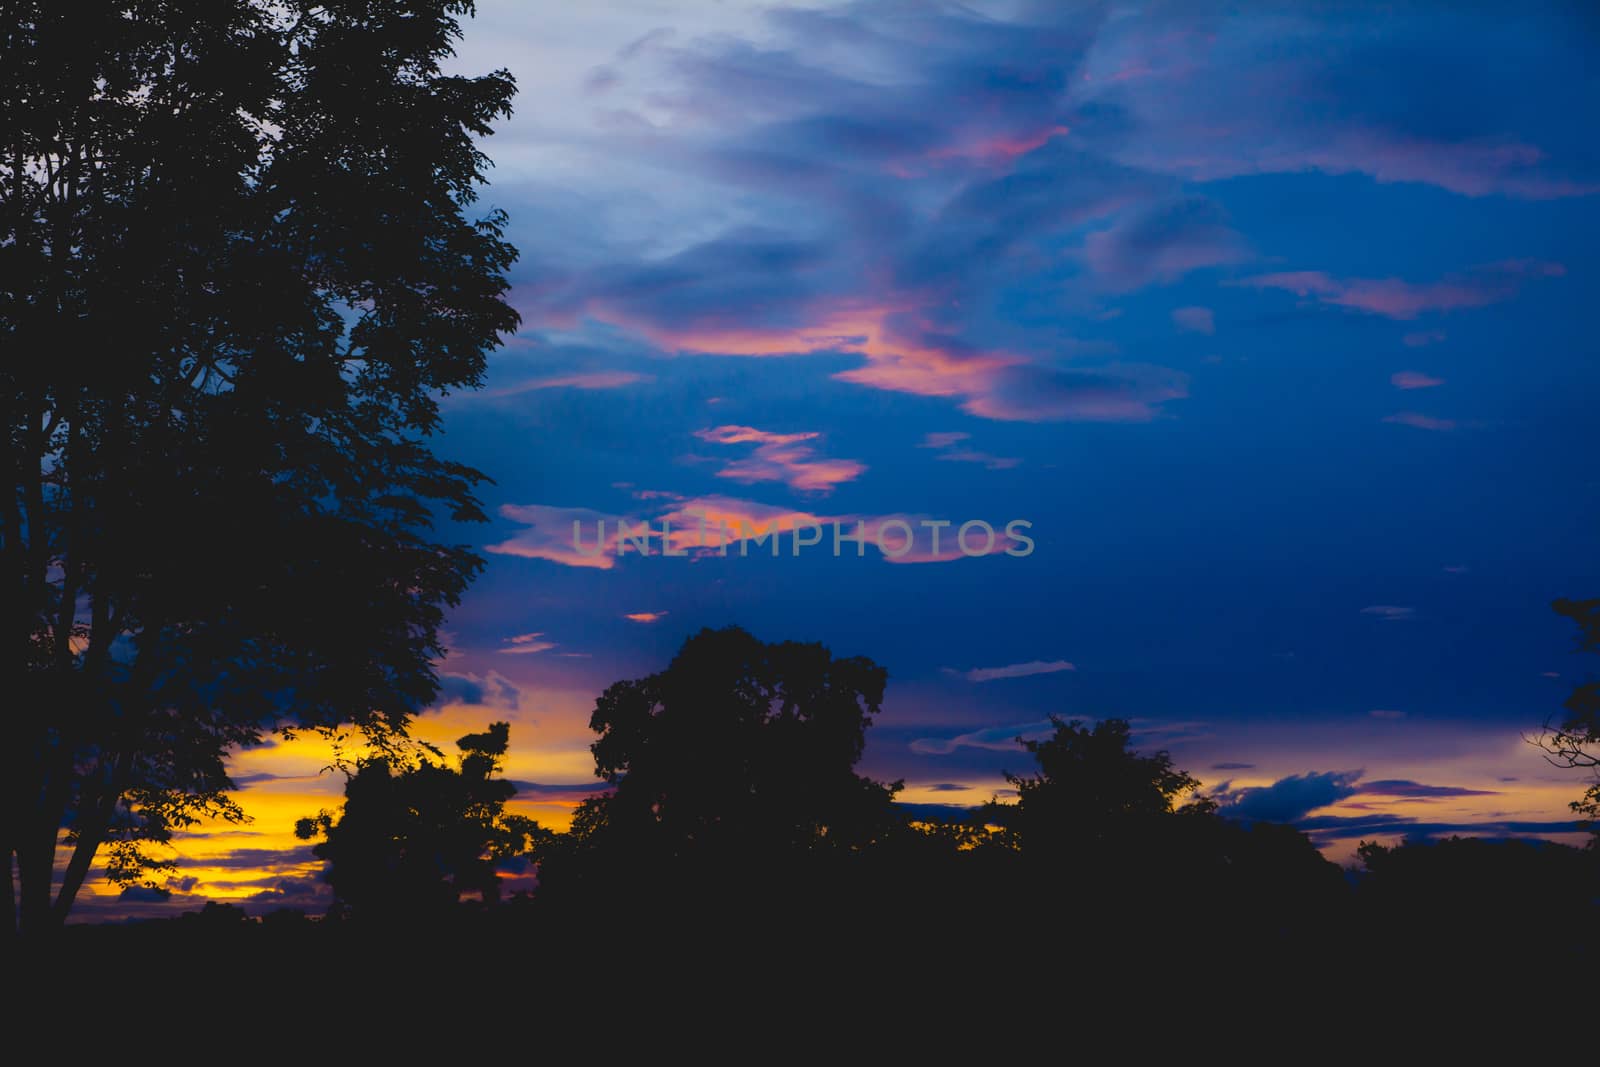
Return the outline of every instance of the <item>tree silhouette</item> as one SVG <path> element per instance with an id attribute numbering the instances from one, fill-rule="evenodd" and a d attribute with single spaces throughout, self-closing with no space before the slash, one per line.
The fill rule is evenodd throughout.
<path id="1" fill-rule="evenodd" d="M 1600 680 L 1592 679 L 1578 685 L 1565 704 L 1568 717 L 1558 725 L 1547 723 L 1542 733 L 1534 741 L 1544 750 L 1551 761 L 1563 767 L 1590 769 L 1595 772 L 1595 778 L 1582 797 L 1571 804 L 1571 809 L 1583 817 L 1585 825 L 1595 833 L 1589 845 L 1600 852 Z M 1600 599 L 1581 601 L 1562 599 L 1552 605 L 1556 612 L 1571 619 L 1579 628 L 1577 650 L 1600 653 Z"/>
<path id="2" fill-rule="evenodd" d="M 1156 821 L 1180 811 L 1180 798 L 1197 790 L 1200 782 L 1176 767 L 1166 750 L 1142 755 L 1131 747 L 1131 724 L 1121 719 L 1106 719 L 1087 727 L 1052 716 L 1053 735 L 1045 739 L 1021 741 L 1038 765 L 1037 773 L 1024 777 L 1009 773 L 1005 777 L 1019 792 L 1015 805 L 992 804 L 988 813 L 1016 837 L 1022 847 L 1040 851 L 1116 845 L 1149 829 Z M 1182 807 L 1186 814 L 1210 813 L 1215 804 L 1201 797 Z"/>
<path id="3" fill-rule="evenodd" d="M 516 794 L 516 786 L 497 775 L 508 746 L 509 723 L 496 722 L 485 733 L 465 735 L 456 742 L 461 751 L 457 770 L 424 757 L 398 770 L 393 756 L 381 755 L 362 760 L 347 781 L 342 813 L 323 812 L 297 822 L 296 835 L 303 839 L 325 837 L 312 851 L 329 864 L 324 875 L 335 893 L 334 913 L 345 916 L 414 920 L 456 905 L 464 893 L 478 893 L 485 905 L 499 902 L 497 864 L 527 855 L 545 833 L 533 819 L 504 813 L 504 803 Z"/>
<path id="4" fill-rule="evenodd" d="M 437 625 L 482 563 L 468 548 L 436 541 L 434 518 L 481 519 L 471 492 L 480 475 L 430 452 L 442 392 L 479 385 L 486 353 L 518 320 L 503 298 L 515 252 L 502 238 L 502 215 L 467 216 L 487 161 L 474 142 L 508 111 L 514 83 L 504 71 L 473 79 L 440 73 L 470 3 L 453 0 L 99 0 L 81 5 L 19 0 L 0 15 L 0 338 L 0 448 L 14 488 L 0 496 L 0 673 L 8 700 L 0 852 L 15 859 L 21 900 L 6 892 L 23 930 L 46 931 L 63 919 L 103 845 L 112 878 L 137 882 L 159 865 L 139 848 L 202 815 L 242 818 L 227 794 L 224 753 L 275 728 L 355 722 L 381 743 L 436 694 Z M 56 849 L 64 827 L 71 852 L 55 886 Z"/>
<path id="5" fill-rule="evenodd" d="M 1133 747 L 1130 723 L 1115 718 L 1088 725 L 1053 717 L 1050 737 L 1021 742 L 1038 764 L 1032 775 L 1006 774 L 1019 796 L 1015 803 L 991 802 L 982 817 L 1000 829 L 987 846 L 1014 852 L 1018 865 L 1001 871 L 1008 897 L 1052 908 L 1071 902 L 1121 920 L 1118 924 L 1079 932 L 1075 948 L 1110 960 L 1134 951 L 1125 924 L 1137 918 L 1147 948 L 1185 943 L 1198 952 L 1214 929 L 1228 929 L 1241 940 L 1279 938 L 1303 929 L 1309 914 L 1325 919 L 1344 901 L 1345 887 L 1339 869 L 1322 856 L 1305 834 L 1291 827 L 1238 821 L 1219 815 L 1216 801 L 1199 793 L 1200 781 L 1177 767 L 1168 751 L 1140 752 Z"/>
<path id="6" fill-rule="evenodd" d="M 572 830 L 540 863 L 541 890 L 583 871 L 651 870 L 682 879 L 721 879 L 857 852 L 902 824 L 891 803 L 899 784 L 884 784 L 854 773 L 870 722 L 880 709 L 887 672 L 864 657 L 836 658 L 821 644 L 764 644 L 742 629 L 703 630 L 686 641 L 665 672 L 611 685 L 597 701 L 590 725 L 601 736 L 592 744 L 597 773 L 613 790 L 580 806 Z"/>

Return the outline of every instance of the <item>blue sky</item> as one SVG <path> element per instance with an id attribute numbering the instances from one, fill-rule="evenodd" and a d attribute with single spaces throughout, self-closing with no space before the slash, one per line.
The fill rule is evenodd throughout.
<path id="1" fill-rule="evenodd" d="M 1600 197 L 1593 17 L 1577 5 L 1527 5 L 1493 16 L 1430 2 L 1359 13 L 1350 5 L 863 3 L 785 6 L 656 0 L 587 5 L 481 2 L 457 57 L 462 72 L 508 67 L 521 84 L 516 116 L 484 146 L 497 163 L 480 205 L 509 211 L 521 332 L 494 356 L 486 390 L 449 398 L 442 450 L 487 472 L 491 524 L 456 531 L 488 552 L 489 568 L 453 619 L 439 729 L 512 717 L 513 770 L 542 786 L 526 803 L 554 825 L 588 781 L 586 715 L 605 684 L 662 668 L 688 633 L 735 622 L 767 640 L 817 640 L 890 669 L 889 700 L 868 746 L 867 771 L 906 780 L 908 800 L 981 803 L 1023 762 L 1010 740 L 1048 717 L 1125 717 L 1231 804 L 1305 822 L 1336 856 L 1375 833 L 1556 830 L 1582 783 L 1545 765 L 1520 736 L 1554 713 L 1585 669 L 1550 600 L 1596 594 L 1599 503 L 1592 412 L 1600 377 L 1592 326 Z M 574 559 L 571 518 L 658 520 L 700 506 L 731 516 L 1031 522 L 1031 556 L 833 558 L 827 546 L 794 556 Z M 338 788 L 310 776 L 305 807 Z"/>

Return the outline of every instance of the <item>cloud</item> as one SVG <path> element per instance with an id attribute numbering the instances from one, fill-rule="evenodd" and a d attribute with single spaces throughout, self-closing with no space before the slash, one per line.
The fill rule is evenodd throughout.
<path id="1" fill-rule="evenodd" d="M 1247 277 L 1236 283 L 1248 287 L 1283 290 L 1327 304 L 1340 306 L 1399 320 L 1411 320 L 1423 314 L 1481 307 L 1513 298 L 1527 279 L 1563 276 L 1565 269 L 1561 264 L 1532 260 L 1509 260 L 1477 267 L 1472 271 L 1429 283 L 1411 283 L 1398 278 L 1368 279 L 1337 279 L 1321 271 L 1280 272 Z"/>
<path id="2" fill-rule="evenodd" d="M 1457 424 L 1452 420 L 1440 418 L 1414 412 L 1400 412 L 1384 417 L 1383 422 L 1407 426 L 1414 428 L 1438 432 L 1446 432 L 1455 429 Z"/>
<path id="3" fill-rule="evenodd" d="M 971 449 L 954 449 L 935 457 L 941 461 L 982 464 L 988 470 L 1012 469 L 1021 465 L 1023 461 L 1016 457 L 1002 457 Z"/>
<path id="4" fill-rule="evenodd" d="M 1404 390 L 1420 389 L 1436 387 L 1445 384 L 1443 379 L 1432 377 L 1421 372 L 1409 371 L 1403 371 L 1393 374 L 1390 381 L 1395 387 Z"/>
<path id="5" fill-rule="evenodd" d="M 332 887 L 317 879 L 285 877 L 275 879 L 270 886 L 248 897 L 248 901 L 253 904 L 284 907 L 321 908 L 331 899 Z"/>
<path id="6" fill-rule="evenodd" d="M 1211 769 L 1229 771 L 1254 769 L 1256 765 L 1252 763 L 1234 762 L 1223 762 L 1211 764 Z"/>
<path id="7" fill-rule="evenodd" d="M 952 783 L 936 783 L 922 787 L 930 791 L 941 792 L 969 791 L 973 788 L 967 785 Z"/>
<path id="8" fill-rule="evenodd" d="M 856 461 L 818 458 L 813 447 L 806 443 L 821 438 L 818 432 L 772 433 L 745 426 L 726 425 L 697 431 L 695 436 L 712 443 L 725 445 L 752 444 L 756 446 L 752 457 L 726 464 L 717 476 L 747 484 L 766 481 L 782 481 L 797 491 L 824 494 L 830 493 L 835 485 L 854 480 L 867 470 L 866 466 Z"/>
<path id="9" fill-rule="evenodd" d="M 1089 235 L 1083 249 L 1086 266 L 1104 284 L 1118 293 L 1142 288 L 1153 283 L 1168 283 L 1198 269 L 1240 262 L 1249 256 L 1242 238 L 1229 227 L 1221 210 L 1212 202 L 1197 196 L 1153 206 L 1104 230 Z"/>
<path id="10" fill-rule="evenodd" d="M 557 647 L 557 643 L 542 639 L 546 636 L 541 632 L 533 632 L 513 636 L 506 639 L 505 646 L 497 651 L 506 654 L 536 654 Z"/>
<path id="11" fill-rule="evenodd" d="M 445 673 L 440 675 L 439 705 L 456 704 L 475 706 L 493 706 L 516 710 L 519 706 L 520 692 L 516 685 L 493 671 L 484 675 L 453 673 Z"/>
<path id="12" fill-rule="evenodd" d="M 1402 342 L 1405 346 L 1414 348 L 1423 347 L 1444 342 L 1448 338 L 1443 330 L 1410 331 L 1402 337 Z"/>
<path id="13" fill-rule="evenodd" d="M 627 614 L 622 617 L 637 623 L 647 624 L 656 622 L 665 617 L 668 613 L 664 611 L 658 612 L 640 612 Z"/>
<path id="14" fill-rule="evenodd" d="M 1225 12 L 1213 5 L 1168 5 L 1102 23 L 1073 83 L 1074 114 L 1067 115 L 1075 138 L 1125 164 L 1201 183 L 1258 174 L 1360 174 L 1379 183 L 1421 183 L 1467 197 L 1501 196 L 1542 199 L 1589 195 L 1597 190 L 1579 143 L 1549 115 L 1568 107 L 1589 29 L 1575 19 L 1533 20 L 1509 33 L 1498 32 L 1466 11 L 1446 14 L 1426 5 L 1395 8 L 1377 33 L 1358 9 L 1333 6 L 1284 8 L 1267 17 L 1253 6 Z M 1509 130 L 1536 126 L 1562 148 L 1565 160 Z"/>
<path id="15" fill-rule="evenodd" d="M 1359 791 L 1363 794 L 1425 799 L 1499 795 L 1497 791 L 1478 790 L 1461 787 L 1427 785 L 1408 780 L 1391 779 L 1363 782 Z"/>
<path id="16" fill-rule="evenodd" d="M 610 371 L 567 374 L 532 379 L 508 386 L 486 391 L 478 395 L 489 398 L 504 398 L 542 390 L 560 388 L 572 388 L 582 390 L 598 390 L 613 389 L 652 380 L 649 376 L 631 372 Z"/>
<path id="17" fill-rule="evenodd" d="M 119 895 L 119 900 L 132 903 L 159 903 L 171 900 L 172 892 L 162 888 L 139 885 L 132 885 L 122 889 Z"/>
<path id="18" fill-rule="evenodd" d="M 960 749 L 969 748 L 1003 752 L 1018 751 L 1018 739 L 1036 739 L 1049 736 L 1053 726 L 1047 719 L 1033 721 L 1011 726 L 989 727 L 961 734 L 951 738 L 919 738 L 911 741 L 909 747 L 912 752 L 921 755 L 949 755 Z"/>
<path id="19" fill-rule="evenodd" d="M 500 515 L 527 527 L 506 540 L 485 546 L 486 551 L 495 554 L 545 560 L 571 567 L 609 569 L 615 566 L 615 533 L 621 518 L 586 508 L 572 508 L 541 505 L 508 505 L 499 508 Z M 593 543 L 583 540 L 601 528 L 601 522 L 613 531 L 609 540 Z"/>
<path id="20" fill-rule="evenodd" d="M 1486 819 L 1482 821 L 1422 821 L 1414 817 L 1386 812 L 1355 816 L 1321 815 L 1303 819 L 1296 823 L 1297 828 L 1309 834 L 1315 843 L 1322 845 L 1331 841 L 1369 838 L 1381 834 L 1402 834 L 1409 839 L 1422 839 L 1452 835 L 1464 835 L 1490 837 L 1512 837 L 1572 833 L 1577 830 L 1577 823 L 1571 820 L 1559 821 Z"/>
<path id="21" fill-rule="evenodd" d="M 839 555 L 865 555 L 869 549 L 895 564 L 934 563 L 1023 551 L 1021 540 L 1006 533 L 1011 521 L 989 522 L 987 534 L 978 520 L 970 520 L 965 532 L 952 521 L 914 513 L 826 515 L 717 495 L 659 501 L 657 510 L 645 516 L 612 516 L 586 509 L 554 508 L 542 505 L 503 505 L 499 511 L 504 517 L 529 523 L 530 528 L 485 549 L 492 553 L 542 559 L 569 566 L 609 568 L 635 554 L 687 556 L 834 554 L 836 537 Z M 590 515 L 575 530 L 567 523 L 570 516 Z M 796 531 L 803 533 L 808 543 L 795 550 Z M 1018 526 L 1018 535 L 1025 535 L 1027 527 Z"/>
<path id="22" fill-rule="evenodd" d="M 591 780 L 586 782 L 568 783 L 544 783 L 515 779 L 507 779 L 517 790 L 518 795 L 529 795 L 538 797 L 541 802 L 556 803 L 578 803 L 590 797 L 611 792 L 612 787 L 603 782 Z"/>
<path id="23" fill-rule="evenodd" d="M 928 433 L 919 447 L 940 450 L 940 454 L 936 458 L 941 461 L 972 463 L 980 464 L 990 470 L 1014 469 L 1023 462 L 1020 458 L 995 456 L 989 453 L 965 447 L 953 447 L 962 442 L 970 439 L 971 435 L 963 432 Z"/>
<path id="24" fill-rule="evenodd" d="M 1043 661 L 1036 660 L 1006 666 L 987 668 L 979 668 L 963 671 L 945 668 L 946 673 L 958 676 L 974 683 L 1077 670 L 1075 665 L 1065 660 Z"/>
<path id="25" fill-rule="evenodd" d="M 1028 263 L 1052 242 L 1069 242 L 1086 271 L 1073 286 L 1124 292 L 1237 258 L 1243 246 L 1214 204 L 1077 147 L 1073 124 L 1062 115 L 1079 65 L 1103 18 L 1091 10 L 1007 19 L 939 6 L 915 14 L 864 4 L 828 11 L 774 10 L 740 33 L 681 35 L 597 64 L 613 120 L 572 143 L 605 163 L 592 182 L 608 187 L 612 173 L 648 175 L 648 184 L 624 185 L 615 198 L 673 202 L 645 216 L 654 232 L 644 240 L 622 225 L 602 244 L 544 254 L 515 289 L 514 302 L 530 324 L 592 333 L 603 323 L 672 356 L 857 356 L 862 365 L 830 374 L 861 387 L 950 399 L 972 415 L 1016 421 L 1149 421 L 1166 401 L 1183 397 L 1183 377 L 1165 369 L 1084 364 L 1079 347 L 1054 324 L 1026 329 L 1006 308 L 1025 298 L 1065 311 L 1078 299 Z"/>
<path id="26" fill-rule="evenodd" d="M 1356 794 L 1359 790 L 1354 784 L 1362 772 L 1314 772 L 1282 778 L 1268 786 L 1246 787 L 1219 795 L 1219 813 L 1233 818 L 1280 823 L 1293 823 L 1315 810 L 1329 806 Z"/>
<path id="27" fill-rule="evenodd" d="M 1376 616 L 1387 621 L 1401 621 L 1413 619 L 1416 614 L 1416 608 L 1409 606 L 1385 605 L 1372 605 L 1361 608 L 1361 614 Z"/>
<path id="28" fill-rule="evenodd" d="M 1198 306 L 1187 306 L 1174 309 L 1171 314 L 1174 324 L 1184 331 L 1199 333 L 1209 336 L 1215 333 L 1215 324 L 1213 311 L 1209 308 Z"/>
<path id="29" fill-rule="evenodd" d="M 1406 718 L 1406 713 L 1403 711 L 1388 709 L 1373 709 L 1368 712 L 1370 717 L 1378 719 L 1391 720 L 1397 720 Z"/>

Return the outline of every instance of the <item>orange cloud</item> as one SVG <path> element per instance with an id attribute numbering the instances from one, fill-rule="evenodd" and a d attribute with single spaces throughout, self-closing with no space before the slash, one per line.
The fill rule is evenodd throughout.
<path id="1" fill-rule="evenodd" d="M 545 651 L 557 647 L 556 643 L 543 640 L 544 634 L 540 632 L 535 632 L 514 636 L 508 639 L 507 644 L 497 651 L 506 654 L 531 654 Z"/>
<path id="2" fill-rule="evenodd" d="M 726 464 L 717 476 L 747 484 L 762 481 L 781 481 L 798 491 L 822 493 L 831 492 L 834 485 L 853 480 L 868 468 L 857 461 L 817 457 L 814 448 L 804 443 L 821 437 L 817 432 L 778 434 L 743 426 L 727 425 L 698 431 L 695 436 L 707 441 L 724 445 L 752 443 L 758 445 L 751 457 Z"/>
<path id="3" fill-rule="evenodd" d="M 619 556 L 645 550 L 651 556 L 833 554 L 837 529 L 838 555 L 865 555 L 867 545 L 892 563 L 944 562 L 1013 551 L 1025 556 L 1033 550 L 1024 543 L 1028 526 L 1016 526 L 1017 536 L 1009 534 L 1007 521 L 943 520 L 919 514 L 826 515 L 716 495 L 673 501 L 667 510 L 648 517 L 618 517 L 583 509 L 553 508 L 540 505 L 506 505 L 500 509 L 503 516 L 535 525 L 505 541 L 488 547 L 488 551 L 541 559 L 570 566 L 615 566 Z M 578 536 L 583 551 L 573 548 L 569 516 L 582 512 Z M 794 541 L 803 534 L 799 551 Z M 864 547 L 855 549 L 858 535 Z"/>

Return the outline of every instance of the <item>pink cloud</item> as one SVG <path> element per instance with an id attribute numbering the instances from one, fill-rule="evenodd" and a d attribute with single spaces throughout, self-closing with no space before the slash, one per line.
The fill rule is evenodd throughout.
<path id="1" fill-rule="evenodd" d="M 508 639 L 505 646 L 498 650 L 502 653 L 509 654 L 532 654 L 542 652 L 557 647 L 556 643 L 541 639 L 545 636 L 542 632 L 534 632 L 514 636 Z"/>
<path id="2" fill-rule="evenodd" d="M 1445 383 L 1443 379 L 1432 377 L 1424 373 L 1412 371 L 1400 371 L 1391 376 L 1391 382 L 1395 387 L 1404 390 L 1422 389 L 1436 387 Z"/>
<path id="3" fill-rule="evenodd" d="M 963 520 L 940 520 L 921 514 L 825 515 L 715 495 L 675 501 L 664 510 L 648 516 L 614 516 L 591 510 L 533 505 L 504 505 L 499 514 L 530 526 L 505 541 L 486 547 L 489 552 L 544 560 L 566 566 L 612 569 L 643 546 L 651 556 L 795 555 L 796 530 L 806 536 L 800 554 L 831 555 L 837 526 L 840 555 L 865 556 L 869 548 L 891 563 L 928 563 L 1003 554 L 1012 549 L 1027 555 L 1028 526 L 1018 526 L 1016 539 L 1009 535 L 1006 520 L 972 525 L 962 532 Z M 605 524 L 604 537 L 599 535 L 600 522 Z M 858 534 L 863 547 L 856 548 Z"/>
<path id="4" fill-rule="evenodd" d="M 668 613 L 664 611 L 659 612 L 640 612 L 627 614 L 622 617 L 637 623 L 646 624 L 654 623 L 665 617 Z"/>
<path id="5" fill-rule="evenodd" d="M 937 160 L 953 158 L 968 159 L 990 166 L 1009 163 L 1032 152 L 1055 138 L 1067 136 L 1071 130 L 1062 124 L 1028 131 L 1007 133 L 981 133 L 928 152 L 928 158 Z"/>
<path id="6" fill-rule="evenodd" d="M 523 524 L 526 528 L 505 541 L 485 546 L 485 550 L 495 554 L 545 560 L 567 566 L 610 570 L 615 564 L 615 546 L 619 517 L 585 508 L 570 508 L 540 505 L 504 505 L 498 511 L 504 517 Z M 604 544 L 581 542 L 582 552 L 575 543 L 575 533 L 592 539 L 602 520 L 610 532 Z"/>
<path id="7" fill-rule="evenodd" d="M 835 485 L 854 480 L 867 470 L 865 465 L 855 461 L 817 457 L 815 449 L 806 443 L 820 438 L 817 432 L 778 434 L 743 426 L 725 425 L 695 432 L 698 438 L 716 444 L 753 444 L 757 446 L 752 456 L 729 463 L 718 472 L 718 476 L 746 484 L 767 481 L 782 481 L 797 491 L 827 494 Z"/>
<path id="8" fill-rule="evenodd" d="M 1487 265 L 1431 283 L 1413 283 L 1397 278 L 1371 279 L 1336 279 L 1321 271 L 1271 273 L 1243 279 L 1238 284 L 1259 288 L 1279 289 L 1330 304 L 1401 320 L 1415 319 L 1420 314 L 1486 306 L 1515 297 L 1525 279 L 1562 276 L 1566 270 L 1561 264 L 1532 260 L 1513 260 Z"/>
<path id="9" fill-rule="evenodd" d="M 1455 429 L 1457 424 L 1452 420 L 1438 418 L 1414 412 L 1401 412 L 1384 417 L 1384 422 L 1408 426 L 1419 429 L 1442 432 Z"/>
<path id="10" fill-rule="evenodd" d="M 819 301 L 807 311 L 812 324 L 801 326 L 751 325 L 726 315 L 708 316 L 687 326 L 666 326 L 632 318 L 600 305 L 590 309 L 602 319 L 639 332 L 656 344 L 675 354 L 786 356 L 828 352 L 852 353 L 864 357 L 862 366 L 832 375 L 837 380 L 895 392 L 956 399 L 967 413 L 995 420 L 1037 422 L 1066 421 L 1148 421 L 1156 417 L 1163 402 L 1187 396 L 1185 377 L 1177 372 L 1137 365 L 1077 369 L 1044 367 L 1023 356 L 998 349 L 975 349 L 946 334 L 924 317 L 914 299 L 878 303 L 838 299 Z M 742 470 L 750 475 L 764 469 L 754 464 Z"/>
<path id="11" fill-rule="evenodd" d="M 1187 331 L 1210 335 L 1215 333 L 1214 315 L 1211 309 L 1198 306 L 1176 308 L 1171 314 L 1172 320 L 1179 328 Z"/>

